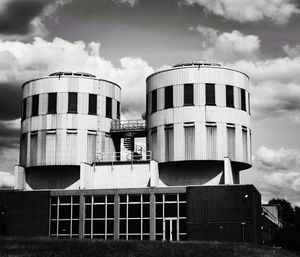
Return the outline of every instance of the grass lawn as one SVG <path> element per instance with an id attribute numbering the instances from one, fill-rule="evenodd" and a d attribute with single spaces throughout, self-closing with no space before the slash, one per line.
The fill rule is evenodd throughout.
<path id="1" fill-rule="evenodd" d="M 249 244 L 209 242 L 179 242 L 173 243 L 169 242 L 137 241 L 104 241 L 85 239 L 87 240 L 69 239 L 33 238 L 0 238 L 0 257 L 30 257 L 28 256 L 56 257 L 60 256 L 63 257 L 87 256 L 92 257 L 100 256 L 111 257 L 186 257 L 261 257 L 295 257 L 297 256 L 282 249 L 275 249 L 268 247 Z"/>

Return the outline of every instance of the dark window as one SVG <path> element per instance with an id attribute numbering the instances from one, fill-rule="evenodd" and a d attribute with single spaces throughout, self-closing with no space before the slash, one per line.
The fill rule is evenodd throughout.
<path id="1" fill-rule="evenodd" d="M 155 91 L 152 91 L 152 112 L 156 112 L 157 110 L 157 90 L 153 90 Z"/>
<path id="2" fill-rule="evenodd" d="M 111 118 L 112 118 L 112 98 L 108 97 L 106 97 L 106 117 Z"/>
<path id="3" fill-rule="evenodd" d="M 88 113 L 91 114 L 97 114 L 97 95 L 93 94 L 89 94 L 89 109 Z"/>
<path id="4" fill-rule="evenodd" d="M 39 99 L 39 95 L 34 95 L 32 98 L 32 116 L 37 116 L 38 114 Z"/>
<path id="5" fill-rule="evenodd" d="M 250 94 L 248 92 L 248 109 L 249 115 L 251 111 L 250 110 Z"/>
<path id="6" fill-rule="evenodd" d="M 165 109 L 169 108 L 173 108 L 173 86 L 167 86 L 169 87 L 165 87 L 165 97 L 164 95 L 165 103 Z"/>
<path id="7" fill-rule="evenodd" d="M 241 109 L 245 111 L 246 111 L 246 94 L 244 93 L 246 93 L 244 89 L 241 89 Z"/>
<path id="8" fill-rule="evenodd" d="M 121 102 L 117 101 L 117 117 L 119 120 L 120 116 L 120 103 Z"/>
<path id="9" fill-rule="evenodd" d="M 77 93 L 69 93 L 68 98 L 68 112 L 71 113 L 77 113 Z"/>
<path id="10" fill-rule="evenodd" d="M 27 103 L 27 99 L 25 99 L 27 98 L 23 99 L 22 106 L 22 118 L 21 116 L 22 120 L 26 119 L 26 115 Z"/>
<path id="11" fill-rule="evenodd" d="M 234 107 L 234 97 L 233 86 L 226 85 L 226 107 Z"/>
<path id="12" fill-rule="evenodd" d="M 194 91 L 193 93 L 193 84 L 184 84 L 184 105 L 187 106 L 192 105 L 194 104 L 193 95 Z"/>
<path id="13" fill-rule="evenodd" d="M 57 111 L 57 93 L 49 93 L 48 96 L 48 113 L 51 114 L 55 114 Z"/>
<path id="14" fill-rule="evenodd" d="M 215 84 L 206 84 L 206 105 L 215 105 Z"/>

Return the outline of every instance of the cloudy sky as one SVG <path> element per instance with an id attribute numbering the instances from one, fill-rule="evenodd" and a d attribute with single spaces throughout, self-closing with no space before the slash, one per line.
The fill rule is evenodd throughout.
<path id="1" fill-rule="evenodd" d="M 300 8 L 300 2 L 295 0 L 138 0 L 0 0 L 0 171 L 0 186 L 11 183 L 11 177 L 5 172 L 12 173 L 14 164 L 18 163 L 21 85 L 27 80 L 45 75 L 60 70 L 85 71 L 116 82 L 122 86 L 122 108 L 123 118 L 140 118 L 145 108 L 145 78 L 154 71 L 188 60 L 213 60 L 247 73 L 251 79 L 252 110 L 253 154 L 254 166 L 249 170 L 242 172 L 242 182 L 254 184 L 261 192 L 265 201 L 273 197 L 283 197 L 300 206 Z"/>

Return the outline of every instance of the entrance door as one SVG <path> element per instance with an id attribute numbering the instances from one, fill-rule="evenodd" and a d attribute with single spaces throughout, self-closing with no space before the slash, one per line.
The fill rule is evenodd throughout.
<path id="1" fill-rule="evenodd" d="M 178 222 L 177 218 L 165 218 L 163 225 L 163 240 L 172 241 L 176 241 L 178 240 L 177 229 L 177 222 Z"/>

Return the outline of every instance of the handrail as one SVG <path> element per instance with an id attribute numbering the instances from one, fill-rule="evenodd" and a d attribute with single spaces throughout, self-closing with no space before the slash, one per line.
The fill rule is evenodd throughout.
<path id="1" fill-rule="evenodd" d="M 152 155 L 151 151 L 142 151 L 140 152 L 104 152 L 99 154 L 96 158 L 96 162 L 119 162 L 138 161 L 149 161 L 152 159 Z"/>
<path id="2" fill-rule="evenodd" d="M 111 131 L 120 131 L 127 130 L 125 131 L 132 130 L 145 130 L 146 128 L 146 124 L 145 120 L 113 120 L 111 126 Z"/>

